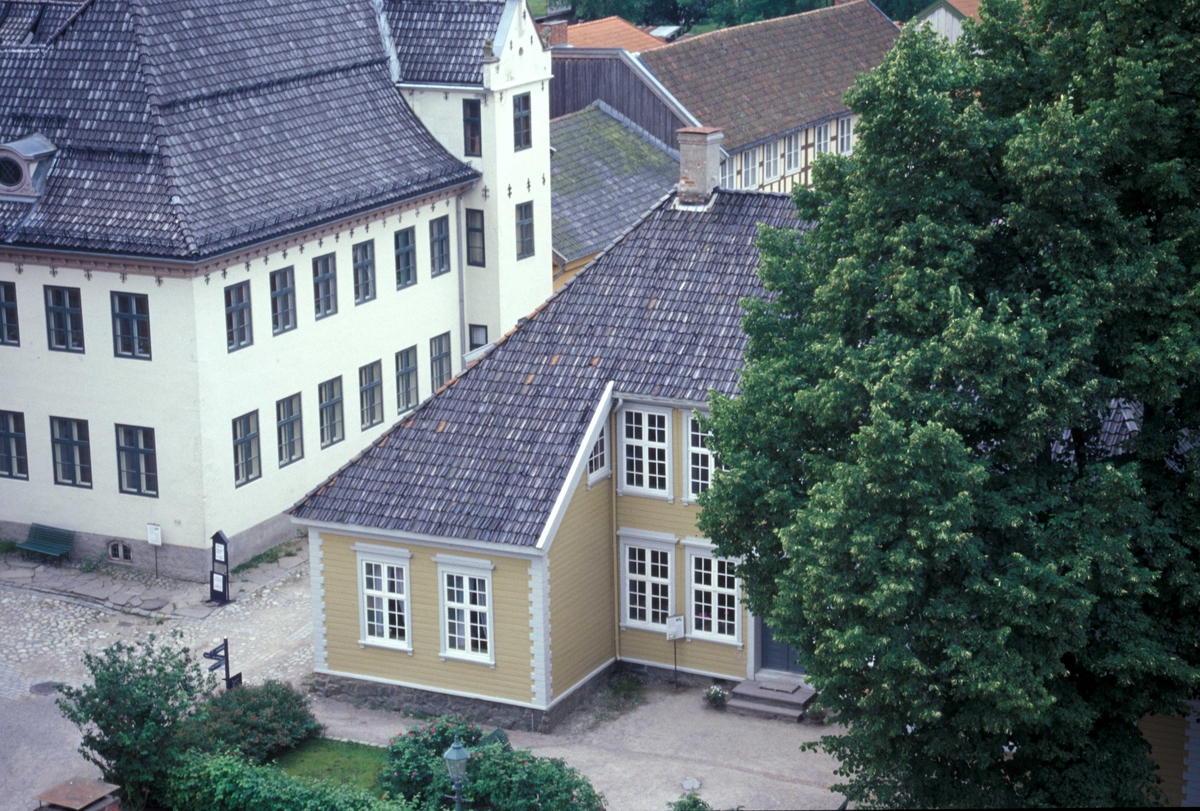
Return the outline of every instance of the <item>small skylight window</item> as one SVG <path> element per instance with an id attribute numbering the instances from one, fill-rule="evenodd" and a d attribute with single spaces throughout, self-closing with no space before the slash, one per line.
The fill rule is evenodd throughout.
<path id="1" fill-rule="evenodd" d="M 24 174 L 21 165 L 11 158 L 0 158 L 0 185 L 11 188 L 18 186 L 21 182 Z"/>
<path id="2" fill-rule="evenodd" d="M 0 198 L 32 201 L 42 194 L 57 148 L 43 136 L 35 134 L 19 140 L 0 144 Z"/>

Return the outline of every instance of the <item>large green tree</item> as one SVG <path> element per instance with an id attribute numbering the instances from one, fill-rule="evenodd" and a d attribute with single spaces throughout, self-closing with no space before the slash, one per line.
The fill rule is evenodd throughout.
<path id="1" fill-rule="evenodd" d="M 739 556 L 749 605 L 797 649 L 822 702 L 847 729 L 822 744 L 841 760 L 846 793 L 859 803 L 888 806 L 1142 805 L 1158 797 L 1154 767 L 1136 723 L 1148 713 L 1181 714 L 1200 683 L 1199 481 L 1200 376 L 1200 1 L 1189 0 L 984 0 L 981 23 L 951 47 L 929 31 L 906 31 L 881 67 L 860 79 L 848 100 L 861 117 L 855 156 L 818 159 L 813 190 L 795 195 L 801 217 L 818 225 L 803 234 L 764 232 L 762 274 L 772 298 L 749 303 L 747 366 L 738 399 L 713 399 L 714 447 L 729 471 L 717 476 L 699 522 L 724 555 Z"/>

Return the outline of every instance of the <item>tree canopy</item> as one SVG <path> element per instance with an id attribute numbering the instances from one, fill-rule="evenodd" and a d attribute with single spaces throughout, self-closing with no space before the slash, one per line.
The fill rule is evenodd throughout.
<path id="1" fill-rule="evenodd" d="M 797 650 L 822 703 L 848 730 L 822 742 L 842 763 L 843 791 L 859 804 L 914 806 L 1138 805 L 1157 798 L 1153 763 L 1136 724 L 1148 713 L 1181 714 L 1200 684 L 1200 484 L 1195 477 L 1200 405 L 1200 0 L 984 0 L 981 17 L 953 47 L 927 29 L 905 31 L 881 67 L 860 78 L 847 100 L 858 115 L 856 155 L 820 157 L 813 189 L 796 192 L 798 211 L 815 226 L 802 234 L 763 231 L 761 272 L 771 298 L 747 302 L 747 363 L 738 398 L 712 400 L 713 448 L 727 467 L 705 497 L 700 526 L 726 556 L 738 557 L 748 604 Z"/>

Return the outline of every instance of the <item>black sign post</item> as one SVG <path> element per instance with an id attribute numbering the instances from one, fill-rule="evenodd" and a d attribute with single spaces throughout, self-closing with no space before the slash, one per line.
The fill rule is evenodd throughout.
<path id="1" fill-rule="evenodd" d="M 242 684 L 242 676 L 240 672 L 231 676 L 230 672 L 228 639 L 224 638 L 222 644 L 213 649 L 202 654 L 205 659 L 214 660 L 214 664 L 209 667 L 210 672 L 224 667 L 226 690 L 230 690 Z"/>
<path id="2" fill-rule="evenodd" d="M 210 576 L 210 601 L 220 605 L 230 603 L 230 593 L 229 540 L 223 531 L 218 531 L 212 537 L 212 562 Z"/>

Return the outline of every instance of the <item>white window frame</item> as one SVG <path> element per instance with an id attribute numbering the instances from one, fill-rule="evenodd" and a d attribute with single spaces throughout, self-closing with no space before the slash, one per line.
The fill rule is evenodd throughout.
<path id="1" fill-rule="evenodd" d="M 763 156 L 763 178 L 764 182 L 769 183 L 777 180 L 781 177 L 780 170 L 780 158 L 781 144 L 777 141 L 772 141 L 762 146 Z"/>
<path id="2" fill-rule="evenodd" d="M 620 567 L 621 613 L 619 628 L 623 629 L 637 629 L 666 635 L 667 623 L 657 624 L 650 621 L 651 611 L 649 588 L 647 592 L 647 619 L 643 621 L 630 619 L 628 555 L 631 548 L 647 550 L 647 573 L 645 577 L 648 585 L 653 581 L 649 573 L 651 551 L 667 554 L 668 578 L 665 582 L 668 587 L 667 598 L 667 617 L 676 615 L 676 599 L 678 588 L 678 578 L 676 570 L 676 537 L 670 534 L 645 530 L 622 528 L 617 531 L 620 541 Z"/>
<path id="3" fill-rule="evenodd" d="M 816 154 L 826 153 L 830 151 L 830 126 L 829 121 L 816 126 L 814 134 L 814 150 Z"/>
<path id="4" fill-rule="evenodd" d="M 734 189 L 736 185 L 736 169 L 732 156 L 727 156 L 720 161 L 720 177 L 719 184 L 721 188 L 728 189 Z"/>
<path id="5" fill-rule="evenodd" d="M 713 561 L 713 570 L 715 579 L 717 560 L 736 565 L 737 560 L 717 557 L 714 553 L 714 547 L 708 539 L 685 537 L 682 542 L 686 550 L 687 565 L 686 574 L 686 593 L 687 605 L 685 611 L 688 638 L 736 646 L 740 651 L 743 647 L 744 608 L 742 602 L 742 586 L 740 578 L 735 578 L 735 587 L 732 593 L 735 601 L 735 632 L 734 637 L 696 630 L 695 599 L 694 561 L 698 559 L 709 559 Z M 715 596 L 719 590 L 714 583 L 711 590 Z"/>
<path id="6" fill-rule="evenodd" d="M 620 439 L 619 450 L 620 471 L 618 475 L 618 493 L 622 495 L 635 495 L 666 500 L 669 504 L 674 502 L 673 466 L 672 451 L 673 413 L 672 409 L 627 405 L 618 412 L 617 425 L 617 433 Z M 629 411 L 665 416 L 665 441 L 666 486 L 665 490 L 660 490 L 626 484 L 626 447 L 632 442 L 626 439 L 626 415 Z M 636 442 L 646 448 L 656 446 L 660 443 L 650 443 L 646 435 L 645 421 L 643 421 L 643 440 Z M 649 476 L 648 470 L 644 475 Z"/>
<path id="7" fill-rule="evenodd" d="M 790 174 L 800 171 L 802 162 L 802 133 L 794 133 L 784 138 L 784 174 Z"/>
<path id="8" fill-rule="evenodd" d="M 853 155 L 853 140 L 854 125 L 853 116 L 849 116 L 838 119 L 838 135 L 837 150 L 839 154 L 848 155 Z"/>
<path id="9" fill-rule="evenodd" d="M 587 473 L 586 486 L 590 489 L 591 485 L 610 476 L 612 468 L 611 463 L 612 448 L 608 438 L 608 424 L 603 424 L 589 453 L 587 464 Z"/>
<path id="10" fill-rule="evenodd" d="M 406 549 L 359 543 L 355 543 L 351 548 L 356 553 L 356 576 L 358 595 L 358 609 L 360 624 L 359 647 L 376 647 L 404 651 L 412 655 L 413 618 L 412 613 L 411 552 Z M 367 635 L 367 591 L 365 585 L 364 567 L 366 563 L 400 567 L 403 571 L 405 592 L 404 597 L 405 638 L 402 642 Z"/>
<path id="11" fill-rule="evenodd" d="M 682 446 L 682 468 L 684 472 L 683 503 L 695 504 L 699 494 L 692 494 L 692 462 L 691 457 L 694 450 L 692 443 L 692 422 L 697 420 L 702 416 L 709 416 L 698 411 L 685 412 Z M 716 465 L 712 452 L 706 446 L 699 450 L 708 459 L 709 487 L 712 487 L 713 475 Z"/>
<path id="12" fill-rule="evenodd" d="M 741 183 L 741 188 L 750 190 L 757 189 L 759 185 L 758 178 L 758 148 L 754 147 L 740 153 Z"/>
<path id="13" fill-rule="evenodd" d="M 487 665 L 495 668 L 495 592 L 492 579 L 493 564 L 487 560 L 439 554 L 432 557 L 438 568 L 439 634 L 439 658 Z M 487 654 L 480 654 L 448 648 L 448 627 L 446 581 L 447 574 L 464 577 L 464 605 L 470 607 L 465 594 L 469 589 L 469 578 L 479 578 L 484 581 L 487 595 L 486 616 Z M 466 616 L 465 623 L 469 634 L 470 619 Z"/>

